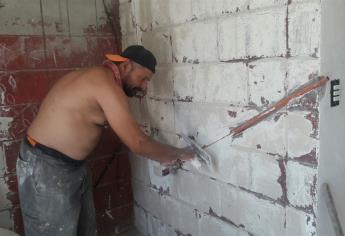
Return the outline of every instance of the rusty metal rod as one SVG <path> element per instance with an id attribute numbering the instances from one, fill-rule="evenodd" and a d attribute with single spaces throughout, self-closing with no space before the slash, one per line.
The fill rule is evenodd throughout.
<path id="1" fill-rule="evenodd" d="M 230 129 L 230 133 L 209 144 L 202 146 L 203 149 L 207 148 L 227 137 L 230 136 L 234 137 L 240 134 L 247 129 L 257 124 L 266 118 L 279 110 L 288 104 L 291 100 L 306 94 L 314 90 L 315 89 L 325 85 L 329 80 L 329 78 L 325 76 L 319 76 L 311 80 L 300 86 L 290 93 L 288 95 L 272 105 L 271 107 L 267 109 L 255 116 L 244 122 L 236 127 Z"/>
<path id="2" fill-rule="evenodd" d="M 246 121 L 240 125 L 234 128 L 232 128 L 230 133 L 234 136 L 236 136 L 240 134 L 247 129 L 255 125 L 266 118 L 272 114 L 276 112 L 288 104 L 290 100 L 291 100 L 298 97 L 308 93 L 314 90 L 315 89 L 325 85 L 329 80 L 329 78 L 325 76 L 320 76 L 314 79 L 313 79 L 302 85 L 289 94 L 288 95 L 272 105 L 271 107 L 262 112 L 257 115 Z"/>

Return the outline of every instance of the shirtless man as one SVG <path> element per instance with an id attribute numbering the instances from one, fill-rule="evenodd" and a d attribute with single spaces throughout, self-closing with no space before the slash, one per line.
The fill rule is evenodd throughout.
<path id="1" fill-rule="evenodd" d="M 142 132 L 130 113 L 127 97 L 146 95 L 147 85 L 155 71 L 156 60 L 152 53 L 141 46 L 135 45 L 129 47 L 120 55 L 106 55 L 108 61 L 101 67 L 79 70 L 67 74 L 58 81 L 47 95 L 42 104 L 37 116 L 29 128 L 27 136 L 22 143 L 17 166 L 18 186 L 26 236 L 48 236 L 55 235 L 72 236 L 79 235 L 83 236 L 96 235 L 95 211 L 93 204 L 91 179 L 85 164 L 84 160 L 94 148 L 98 142 L 104 125 L 108 123 L 124 144 L 135 154 L 142 155 L 162 163 L 174 163 L 175 161 L 192 159 L 193 153 L 185 149 L 179 149 L 156 142 Z"/>

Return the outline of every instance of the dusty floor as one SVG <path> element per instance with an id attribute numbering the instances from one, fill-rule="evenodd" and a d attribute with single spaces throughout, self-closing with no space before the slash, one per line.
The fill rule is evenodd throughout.
<path id="1" fill-rule="evenodd" d="M 126 232 L 122 234 L 118 235 L 119 236 L 145 236 L 142 234 L 133 227 L 133 228 Z"/>

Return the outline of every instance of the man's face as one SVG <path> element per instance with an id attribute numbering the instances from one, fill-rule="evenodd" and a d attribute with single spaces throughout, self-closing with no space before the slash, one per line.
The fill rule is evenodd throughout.
<path id="1" fill-rule="evenodd" d="M 131 64 L 130 68 L 123 78 L 122 83 L 123 81 L 123 87 L 124 91 L 128 97 L 142 97 L 146 95 L 147 91 L 148 82 L 151 80 L 153 73 L 148 69 L 139 65 L 132 63 Z"/>

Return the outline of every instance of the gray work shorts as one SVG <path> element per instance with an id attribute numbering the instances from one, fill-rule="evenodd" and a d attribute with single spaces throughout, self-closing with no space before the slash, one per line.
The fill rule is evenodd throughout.
<path id="1" fill-rule="evenodd" d="M 17 161 L 17 173 L 20 203 L 24 223 L 25 235 L 30 236 L 92 236 L 97 235 L 95 215 L 92 193 L 92 184 L 88 169 L 85 163 L 78 165 L 68 162 L 44 153 L 39 149 L 31 146 L 25 139 L 21 144 L 19 157 Z"/>

